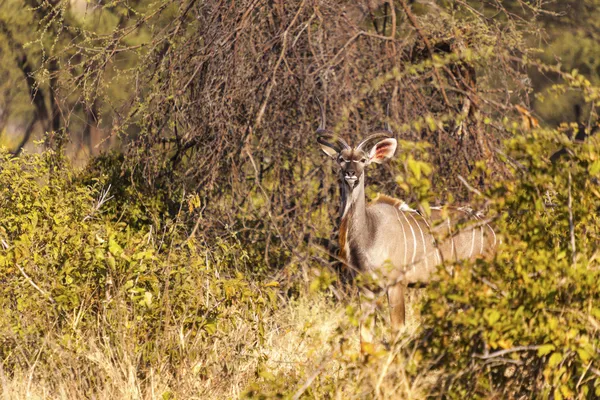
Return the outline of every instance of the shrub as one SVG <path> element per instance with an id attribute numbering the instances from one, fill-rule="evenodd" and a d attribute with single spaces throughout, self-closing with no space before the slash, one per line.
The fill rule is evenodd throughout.
<path id="1" fill-rule="evenodd" d="M 78 395 L 96 393 L 116 379 L 104 370 L 96 355 L 97 348 L 103 348 L 102 356 L 114 364 L 123 363 L 131 366 L 132 379 L 143 382 L 154 371 L 160 371 L 163 379 L 185 373 L 195 365 L 194 375 L 215 376 L 223 374 L 222 365 L 244 349 L 232 345 L 227 351 L 213 344 L 244 335 L 244 343 L 249 346 L 264 339 L 263 318 L 276 308 L 275 284 L 264 285 L 245 275 L 242 260 L 232 258 L 231 254 L 244 254 L 234 239 L 224 238 L 214 247 L 206 247 L 188 239 L 177 218 L 163 221 L 159 231 L 154 225 L 130 225 L 121 221 L 122 209 L 112 207 L 112 193 L 127 193 L 127 189 L 101 185 L 107 178 L 100 176 L 89 186 L 81 185 L 81 179 L 67 167 L 49 172 L 53 154 L 17 157 L 0 154 L 0 286 L 0 306 L 4 310 L 0 317 L 0 371 L 16 376 L 25 371 L 33 378 L 46 379 L 51 370 L 63 378 L 50 380 L 55 386 L 69 380 L 79 387 Z M 233 368 L 225 376 L 233 374 Z"/>
<path id="2" fill-rule="evenodd" d="M 598 285 L 600 270 L 597 258 L 600 228 L 597 212 L 600 195 L 598 185 L 600 142 L 595 138 L 581 145 L 571 143 L 564 134 L 554 130 L 537 130 L 508 140 L 505 160 L 512 172 L 512 177 L 497 183 L 488 193 L 491 206 L 490 216 L 495 219 L 504 241 L 494 261 L 457 268 L 453 277 L 441 270 L 442 278 L 428 289 L 429 295 L 423 306 L 424 330 L 416 357 L 422 367 L 443 370 L 437 382 L 438 394 L 454 398 L 575 398 L 588 398 L 600 396 L 599 344 L 600 313 Z M 552 164 L 548 157 L 558 146 L 568 147 L 567 156 Z"/>

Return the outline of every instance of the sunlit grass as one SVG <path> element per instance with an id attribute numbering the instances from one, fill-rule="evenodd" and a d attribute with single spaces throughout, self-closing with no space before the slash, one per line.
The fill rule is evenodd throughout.
<path id="1" fill-rule="evenodd" d="M 263 321 L 264 331 L 263 340 L 256 340 L 255 327 L 245 323 L 245 318 L 236 318 L 236 314 L 246 311 L 232 306 L 228 313 L 229 323 L 239 325 L 232 335 L 214 334 L 214 340 L 197 340 L 181 326 L 173 326 L 154 344 L 158 346 L 178 346 L 184 355 L 175 365 L 164 353 L 149 365 L 141 361 L 136 349 L 136 339 L 127 334 L 127 328 L 117 329 L 118 334 L 104 335 L 108 330 L 114 331 L 114 325 L 127 326 L 131 316 L 123 315 L 124 320 L 102 321 L 93 329 L 80 335 L 80 345 L 69 344 L 53 330 L 48 333 L 44 345 L 52 357 L 39 360 L 39 352 L 30 352 L 31 357 L 23 368 L 10 375 L 0 371 L 2 397 L 8 399 L 67 399 L 90 398 L 139 399 L 170 398 L 203 399 L 239 398 L 243 396 L 264 395 L 304 396 L 308 398 L 368 398 L 376 395 L 382 398 L 420 398 L 426 391 L 426 380 L 414 382 L 406 377 L 404 353 L 402 349 L 418 323 L 414 318 L 396 343 L 387 350 L 383 345 L 378 345 L 378 351 L 367 359 L 359 354 L 358 329 L 349 322 L 345 307 L 353 306 L 351 298 L 341 301 L 334 301 L 323 293 L 306 293 L 295 299 L 286 301 Z M 105 330 L 102 324 L 114 324 L 111 329 Z M 389 338 L 389 332 L 384 327 L 383 332 Z"/>

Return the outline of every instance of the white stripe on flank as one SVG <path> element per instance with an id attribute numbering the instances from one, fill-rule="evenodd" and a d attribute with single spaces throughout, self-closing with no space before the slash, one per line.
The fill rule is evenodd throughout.
<path id="1" fill-rule="evenodd" d="M 492 227 L 488 224 L 485 225 L 491 230 L 491 231 L 493 235 L 494 239 L 494 244 L 493 244 L 495 248 L 497 241 L 495 232 Z"/>
<path id="2" fill-rule="evenodd" d="M 402 227 L 403 236 L 404 240 L 403 239 L 404 245 L 404 257 L 403 268 L 406 267 L 407 259 L 407 244 L 405 228 L 403 224 L 400 219 L 400 216 L 397 214 L 401 211 L 398 211 L 398 209 L 396 209 L 397 217 L 401 227 Z"/>
<path id="3" fill-rule="evenodd" d="M 478 254 L 482 255 L 483 253 L 484 237 L 483 226 L 480 226 L 481 239 L 480 240 L 480 253 Z M 476 213 L 475 216 L 475 217 L 478 221 L 483 219 L 482 218 L 482 217 Z"/>
<path id="4" fill-rule="evenodd" d="M 484 246 L 484 233 L 483 226 L 481 226 L 480 229 L 481 236 L 480 243 L 480 253 L 478 254 L 482 255 L 483 254 Z"/>
<path id="5" fill-rule="evenodd" d="M 472 228 L 472 244 L 469 256 L 468 255 L 468 259 L 472 259 L 471 258 L 473 254 L 475 242 L 475 230 L 476 229 Z"/>
<path id="6" fill-rule="evenodd" d="M 455 261 L 457 260 L 456 255 L 454 239 L 454 237 L 452 233 L 451 226 L 450 218 L 447 218 L 447 223 L 451 240 L 451 259 Z"/>
<path id="7" fill-rule="evenodd" d="M 420 225 L 413 215 L 411 214 L 410 214 L 415 223 L 419 228 L 421 235 L 423 243 L 423 253 L 425 260 L 425 264 L 426 272 L 429 268 L 428 265 L 427 248 L 424 234 L 422 229 Z"/>
<path id="8" fill-rule="evenodd" d="M 409 226 L 413 236 L 413 245 L 414 243 L 413 250 L 412 259 L 411 261 L 413 273 L 415 270 L 415 266 L 414 262 L 416 257 L 416 250 L 417 246 L 416 241 L 416 236 L 414 230 L 407 217 L 406 216 L 405 212 L 401 212 Z"/>
<path id="9" fill-rule="evenodd" d="M 428 228 L 429 234 L 431 237 L 433 241 L 433 244 L 435 248 L 436 252 L 435 251 L 436 259 L 436 265 L 442 264 L 441 263 L 441 257 L 439 247 L 437 244 L 437 242 L 433 236 L 433 234 L 430 226 L 426 219 L 423 217 L 421 217 L 427 226 Z"/>

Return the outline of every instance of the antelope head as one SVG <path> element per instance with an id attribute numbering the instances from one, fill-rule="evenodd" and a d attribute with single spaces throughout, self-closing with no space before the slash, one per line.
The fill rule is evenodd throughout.
<path id="1" fill-rule="evenodd" d="M 352 190 L 358 187 L 358 183 L 364 183 L 364 168 L 371 163 L 381 163 L 392 157 L 395 152 L 397 145 L 396 139 L 390 137 L 389 133 L 385 132 L 378 132 L 371 134 L 354 148 L 350 146 L 341 138 L 334 135 L 326 134 L 319 135 L 317 139 L 321 146 L 322 150 L 338 164 L 342 181 Z"/>
<path id="2" fill-rule="evenodd" d="M 317 131 L 317 140 L 324 152 L 336 162 L 339 167 L 341 181 L 346 187 L 350 193 L 355 189 L 364 185 L 364 173 L 365 167 L 371 163 L 381 163 L 390 158 L 394 155 L 397 145 L 397 141 L 392 137 L 392 133 L 386 126 L 386 129 L 373 131 L 355 147 L 352 147 L 340 137 L 325 128 L 325 116 L 323 108 L 321 106 L 321 124 Z"/>

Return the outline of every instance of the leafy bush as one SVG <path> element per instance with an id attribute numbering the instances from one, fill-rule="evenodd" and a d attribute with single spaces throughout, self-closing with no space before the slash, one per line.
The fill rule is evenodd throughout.
<path id="1" fill-rule="evenodd" d="M 600 266 L 597 259 L 600 230 L 598 214 L 600 159 L 600 142 L 595 138 L 581 145 L 571 143 L 563 133 L 553 130 L 539 130 L 518 136 L 506 142 L 507 152 L 505 159 L 512 171 L 511 179 L 499 182 L 488 193 L 492 208 L 490 212 L 503 236 L 503 243 L 495 260 L 455 269 L 455 276 L 450 276 L 442 270 L 442 279 L 431 287 L 422 311 L 425 329 L 416 358 L 423 368 L 438 368 L 443 372 L 437 383 L 438 392 L 453 398 L 507 398 L 538 397 L 559 399 L 579 397 L 590 398 L 600 396 L 600 372 L 598 368 L 600 339 L 600 296 L 597 285 L 600 279 Z M 571 154 L 552 164 L 548 156 L 559 146 L 566 146 Z"/>
<path id="2" fill-rule="evenodd" d="M 16 376 L 36 365 L 30 375 L 40 379 L 53 370 L 67 381 L 80 382 L 75 396 L 97 392 L 116 380 L 93 355 L 99 346 L 108 362 L 117 363 L 127 357 L 134 379 L 144 380 L 152 371 L 161 370 L 161 376 L 176 376 L 196 365 L 193 376 L 223 374 L 223 363 L 245 349 L 232 346 L 228 352 L 214 348 L 213 343 L 244 334 L 247 345 L 264 340 L 263 317 L 276 308 L 275 283 L 263 285 L 246 277 L 240 260 L 232 259 L 230 254 L 243 254 L 234 240 L 223 239 L 215 248 L 200 247 L 185 235 L 178 220 L 164 220 L 160 231 L 152 225 L 134 227 L 121 221 L 122 211 L 109 205 L 113 200 L 112 193 L 126 193 L 126 189 L 100 185 L 106 178 L 101 176 L 90 186 L 80 185 L 81 180 L 67 167 L 50 173 L 49 166 L 53 156 L 48 154 L 15 158 L 2 153 L 0 160 L 0 280 L 0 306 L 4 310 L 0 318 L 0 341 L 1 371 Z M 61 384 L 61 380 L 53 378 L 53 385 Z M 225 376 L 234 374 L 233 368 Z"/>

